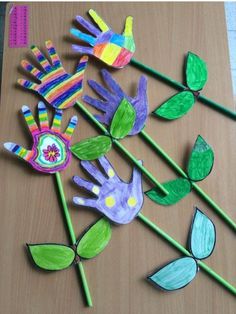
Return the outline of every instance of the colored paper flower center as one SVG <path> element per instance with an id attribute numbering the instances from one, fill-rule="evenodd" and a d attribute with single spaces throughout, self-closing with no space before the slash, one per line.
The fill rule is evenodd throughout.
<path id="1" fill-rule="evenodd" d="M 110 208 L 114 206 L 116 202 L 113 196 L 109 196 L 105 198 L 105 202 L 106 206 Z"/>
<path id="2" fill-rule="evenodd" d="M 130 197 L 128 200 L 128 204 L 130 207 L 134 207 L 137 203 L 137 201 L 135 197 Z"/>

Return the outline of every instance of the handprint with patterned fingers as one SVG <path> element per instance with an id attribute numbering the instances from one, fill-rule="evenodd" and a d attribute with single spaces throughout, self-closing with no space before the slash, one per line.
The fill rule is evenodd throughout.
<path id="1" fill-rule="evenodd" d="M 83 96 L 83 100 L 87 103 L 100 111 L 104 112 L 104 114 L 95 116 L 98 121 L 107 125 L 110 125 L 113 117 L 119 105 L 124 98 L 132 105 L 135 111 L 136 115 L 135 121 L 132 129 L 129 133 L 129 135 L 134 135 L 140 132 L 143 128 L 145 124 L 148 114 L 147 84 L 147 80 L 145 76 L 141 76 L 139 82 L 137 90 L 136 96 L 133 98 L 125 94 L 124 92 L 111 75 L 107 70 L 103 69 L 101 72 L 104 81 L 107 87 L 107 89 L 100 84 L 93 80 L 88 80 L 89 85 L 102 99 L 95 99 L 87 95 Z"/>
<path id="2" fill-rule="evenodd" d="M 93 194 L 94 198 L 74 197 L 73 202 L 77 205 L 94 208 L 113 222 L 119 224 L 125 224 L 129 223 L 137 216 L 143 205 L 143 197 L 141 173 L 135 168 L 134 168 L 131 181 L 127 183 L 121 180 L 114 170 L 107 158 L 103 156 L 97 160 L 104 172 L 102 172 L 90 162 L 86 161 L 81 161 L 81 167 L 97 182 L 95 183 L 86 180 L 78 176 L 73 176 L 73 181 L 80 187 Z"/>
<path id="3" fill-rule="evenodd" d="M 65 109 L 71 107 L 77 102 L 83 91 L 83 84 L 84 74 L 88 60 L 88 56 L 83 56 L 80 60 L 77 66 L 76 73 L 73 75 L 67 73 L 63 67 L 59 57 L 51 41 L 47 40 L 45 44 L 50 58 L 50 63 L 49 61 L 36 46 L 32 46 L 31 49 L 39 64 L 40 70 L 24 59 L 21 63 L 22 67 L 32 75 L 40 82 L 36 83 L 23 79 L 18 79 L 18 83 L 22 86 L 37 93 L 52 106 L 57 109 Z"/>
<path id="4" fill-rule="evenodd" d="M 60 131 L 62 116 L 62 110 L 56 110 L 51 129 L 49 126 L 47 111 L 44 102 L 38 102 L 39 126 L 37 125 L 30 109 L 26 106 L 22 106 L 22 111 L 27 124 L 32 135 L 33 141 L 32 149 L 28 150 L 17 144 L 10 142 L 5 143 L 4 146 L 7 150 L 26 161 L 35 169 L 41 172 L 48 173 L 54 173 L 63 170 L 68 164 L 71 158 L 70 145 L 71 138 L 78 121 L 77 117 L 73 116 L 70 121 L 69 124 L 64 133 Z"/>
<path id="5" fill-rule="evenodd" d="M 71 34 L 83 41 L 89 44 L 92 47 L 87 47 L 76 45 L 72 45 L 73 50 L 82 54 L 92 55 L 99 59 L 103 62 L 110 66 L 117 68 L 121 68 L 129 63 L 135 51 L 135 44 L 132 31 L 133 23 L 133 19 L 130 15 L 126 18 L 125 27 L 123 34 L 116 34 L 94 10 L 90 9 L 88 12 L 91 17 L 98 28 L 91 23 L 86 20 L 81 16 L 76 17 L 77 22 L 87 31 L 91 34 L 84 33 L 74 28 L 70 29 Z"/>

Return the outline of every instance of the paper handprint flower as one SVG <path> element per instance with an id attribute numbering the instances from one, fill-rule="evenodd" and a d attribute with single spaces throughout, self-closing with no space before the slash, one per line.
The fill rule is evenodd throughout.
<path id="1" fill-rule="evenodd" d="M 132 30 L 133 19 L 130 15 L 126 19 L 125 27 L 124 31 L 122 35 L 114 33 L 107 25 L 104 21 L 94 10 L 90 9 L 88 13 L 96 24 L 98 25 L 99 29 L 92 24 L 85 20 L 83 17 L 79 16 L 76 17 L 77 22 L 88 31 L 91 35 L 86 34 L 78 30 L 73 28 L 70 30 L 71 34 L 93 47 L 94 48 L 75 45 L 72 45 L 73 50 L 82 54 L 92 55 L 99 59 L 105 63 L 113 67 L 121 68 L 128 64 L 133 55 L 135 51 L 135 45 Z"/>
<path id="2" fill-rule="evenodd" d="M 91 162 L 85 161 L 81 161 L 81 166 L 98 184 L 90 182 L 78 176 L 73 176 L 73 181 L 80 187 L 93 194 L 95 198 L 74 197 L 73 202 L 81 206 L 90 207 L 95 209 L 117 224 L 126 224 L 132 221 L 137 216 L 143 205 L 143 198 L 141 174 L 135 167 L 131 181 L 127 183 L 121 180 L 106 157 L 100 157 L 98 161 L 104 172 L 104 174 L 95 167 Z"/>
<path id="3" fill-rule="evenodd" d="M 33 168 L 41 172 L 48 173 L 54 173 L 63 170 L 68 164 L 71 158 L 70 145 L 71 138 L 78 121 L 77 117 L 73 116 L 70 121 L 65 133 L 61 133 L 60 129 L 62 116 L 62 110 L 56 110 L 51 129 L 49 128 L 49 124 L 47 112 L 44 102 L 39 102 L 38 105 L 40 128 L 38 127 L 30 110 L 27 106 L 22 106 L 22 111 L 33 138 L 33 145 L 31 150 L 28 150 L 17 144 L 9 142 L 4 144 L 5 148 L 19 157 L 30 163 Z"/>
<path id="4" fill-rule="evenodd" d="M 110 73 L 106 70 L 104 68 L 101 72 L 104 81 L 108 88 L 107 89 L 93 80 L 88 80 L 88 83 L 90 86 L 103 100 L 93 98 L 87 95 L 82 98 L 85 102 L 99 110 L 105 113 L 102 115 L 95 115 L 98 121 L 107 125 L 110 125 L 113 117 L 119 105 L 124 98 L 132 105 L 135 111 L 136 115 L 134 124 L 132 129 L 129 133 L 129 135 L 134 135 L 140 132 L 144 126 L 146 120 L 148 115 L 147 85 L 147 80 L 145 76 L 140 77 L 139 83 L 137 91 L 137 95 L 133 98 L 125 94 L 121 88 L 112 77 Z"/>
<path id="5" fill-rule="evenodd" d="M 49 54 L 51 61 L 51 65 L 49 62 L 39 49 L 35 46 L 32 46 L 31 50 L 38 61 L 40 66 L 44 70 L 40 70 L 24 59 L 21 63 L 22 67 L 36 78 L 40 83 L 34 83 L 24 79 L 19 79 L 18 82 L 19 84 L 28 89 L 36 92 L 44 98 L 49 104 L 55 108 L 60 109 L 65 109 L 73 106 L 82 94 L 84 73 L 87 65 L 88 57 L 84 56 L 81 58 L 74 75 L 68 74 L 65 70 L 62 65 L 59 57 L 51 41 L 46 41 L 46 47 Z"/>

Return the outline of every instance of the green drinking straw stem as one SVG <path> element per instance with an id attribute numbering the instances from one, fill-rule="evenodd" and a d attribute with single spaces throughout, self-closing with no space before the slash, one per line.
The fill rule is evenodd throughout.
<path id="1" fill-rule="evenodd" d="M 149 179 L 153 183 L 157 186 L 164 195 L 168 195 L 169 193 L 161 184 L 145 167 L 141 165 L 138 161 L 118 140 L 114 139 L 112 139 L 114 144 L 133 162 L 136 166 L 136 167 L 140 169 L 140 171 L 146 175 Z M 95 123 L 95 124 L 104 134 L 109 136 L 109 133 L 105 127 L 90 113 L 82 103 L 78 102 L 77 101 L 77 105 L 81 110 L 91 121 Z"/>
<path id="2" fill-rule="evenodd" d="M 146 72 L 150 74 L 154 77 L 160 79 L 165 82 L 179 90 L 183 90 L 187 89 L 187 87 L 179 82 L 169 77 L 150 67 L 142 63 L 134 58 L 132 58 L 130 64 L 137 68 Z M 236 113 L 233 111 L 214 101 L 200 94 L 197 99 L 206 105 L 218 111 L 235 120 L 236 118 Z"/>
<path id="3" fill-rule="evenodd" d="M 72 245 L 75 245 L 77 241 L 73 227 L 71 219 L 67 205 L 64 192 L 60 174 L 61 173 L 57 172 L 55 174 L 58 188 L 61 199 L 62 204 L 65 218 L 69 233 L 71 240 Z M 87 304 L 90 307 L 94 306 L 93 305 L 88 285 L 86 277 L 81 259 L 76 265 L 81 277 L 82 283 Z"/>
<path id="4" fill-rule="evenodd" d="M 224 211 L 224 210 L 215 203 L 195 182 L 191 182 L 192 184 L 193 189 L 203 198 L 205 202 L 209 204 L 222 219 L 235 231 L 236 231 L 236 224 Z M 175 170 L 182 176 L 185 178 L 188 178 L 187 174 L 183 171 L 173 159 L 159 146 L 157 142 L 152 139 L 143 129 L 140 133 L 142 136 L 159 155 L 168 162 L 171 167 Z"/>
<path id="5" fill-rule="evenodd" d="M 163 238 L 179 251 L 185 255 L 190 256 L 192 256 L 188 250 L 187 250 L 179 243 L 166 233 L 160 228 L 155 224 L 148 219 L 147 217 L 140 213 L 139 212 L 138 217 L 143 223 L 147 225 L 155 232 Z M 197 261 L 198 264 L 200 268 L 204 270 L 208 275 L 214 278 L 217 282 L 223 286 L 234 295 L 236 295 L 236 288 L 219 275 L 202 261 Z"/>

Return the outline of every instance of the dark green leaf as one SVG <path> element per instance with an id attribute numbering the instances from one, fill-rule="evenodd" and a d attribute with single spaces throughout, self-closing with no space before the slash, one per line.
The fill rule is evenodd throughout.
<path id="1" fill-rule="evenodd" d="M 159 191 L 159 189 L 154 188 L 144 193 L 151 199 L 151 200 L 158 204 L 165 205 L 172 205 L 176 203 L 187 195 L 191 190 L 191 183 L 186 179 L 182 178 L 178 178 L 178 179 L 166 182 L 161 185 L 170 193 L 166 196 L 162 196 L 164 195 Z"/>
<path id="2" fill-rule="evenodd" d="M 156 109 L 153 113 L 158 116 L 166 119 L 171 120 L 179 118 L 186 114 L 192 107 L 194 105 L 195 99 L 193 94 L 189 91 L 184 91 L 177 94 L 170 98 Z"/>
<path id="3" fill-rule="evenodd" d="M 112 230 L 111 231 L 111 226 L 108 220 L 104 218 L 103 218 L 101 219 L 100 219 L 94 224 L 88 228 L 80 239 L 79 238 L 77 249 L 77 253 L 80 257 L 88 259 L 94 257 L 104 250 L 104 249 L 110 241 Z"/>
<path id="4" fill-rule="evenodd" d="M 127 135 L 129 134 L 133 127 L 135 122 L 136 115 L 135 111 L 133 107 L 128 101 L 128 100 L 124 98 L 120 103 L 113 117 L 110 128 L 110 132 L 111 136 L 117 139 L 119 139 L 123 138 Z"/>
<path id="5" fill-rule="evenodd" d="M 74 260 L 75 256 L 75 253 L 73 249 L 65 245 L 59 244 L 49 244 L 46 243 L 42 244 L 31 244 L 27 245 L 34 262 L 37 266 L 45 270 L 61 270 L 66 268 L 70 266 Z"/>
<path id="6" fill-rule="evenodd" d="M 112 143 L 111 139 L 110 137 L 101 135 L 83 140 L 75 144 L 71 147 L 71 150 L 74 155 L 81 160 L 94 160 L 100 157 L 105 154 L 111 149 Z"/>
<path id="7" fill-rule="evenodd" d="M 212 169 L 214 162 L 214 153 L 211 147 L 207 144 L 203 138 L 199 135 L 195 143 L 191 153 L 188 165 L 188 174 L 189 178 L 193 181 L 198 181 L 202 180 L 208 176 Z"/>
<path id="8" fill-rule="evenodd" d="M 187 58 L 186 73 L 186 77 L 187 85 L 191 90 L 196 91 L 201 90 L 204 86 L 207 81 L 208 75 L 207 70 L 207 66 L 204 60 L 203 60 L 196 55 L 190 52 L 189 51 Z"/>

